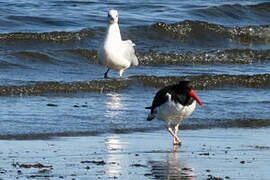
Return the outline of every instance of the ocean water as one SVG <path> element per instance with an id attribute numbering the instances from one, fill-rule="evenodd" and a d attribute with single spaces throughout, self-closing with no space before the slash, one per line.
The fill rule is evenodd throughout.
<path id="1" fill-rule="evenodd" d="M 193 87 L 201 100 L 206 105 L 202 108 L 198 106 L 192 115 L 183 122 L 181 129 L 216 128 L 262 128 L 270 125 L 270 2 L 261 0 L 249 1 L 234 0 L 230 1 L 175 1 L 169 0 L 165 2 L 160 0 L 150 1 L 88 1 L 84 0 L 72 1 L 67 0 L 29 1 L 22 0 L 18 1 L 0 1 L 0 124 L 1 128 L 0 139 L 40 139 L 59 136 L 96 135 L 104 133 L 126 133 L 152 131 L 163 129 L 166 124 L 157 120 L 149 122 L 145 120 L 148 112 L 143 108 L 150 105 L 155 94 L 160 88 L 186 78 L 191 79 Z M 139 59 L 140 66 L 124 71 L 124 79 L 119 79 L 116 72 L 110 72 L 111 79 L 104 80 L 103 75 L 106 68 L 97 64 L 97 50 L 104 37 L 107 25 L 107 13 L 108 9 L 117 9 L 119 13 L 119 23 L 123 39 L 131 39 L 136 45 L 136 53 Z"/>

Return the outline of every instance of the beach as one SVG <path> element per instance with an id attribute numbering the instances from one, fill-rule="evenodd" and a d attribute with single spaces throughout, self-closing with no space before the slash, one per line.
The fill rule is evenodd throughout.
<path id="1" fill-rule="evenodd" d="M 99 136 L 89 136 L 71 137 L 53 138 L 49 140 L 1 140 L 0 160 L 1 164 L 0 171 L 0 179 L 107 179 L 195 179 L 269 179 L 270 171 L 266 168 L 270 166 L 270 146 L 269 137 L 265 137 L 268 133 L 270 128 L 262 128 L 258 129 L 246 128 L 225 129 L 213 128 L 215 129 L 185 130 L 180 131 L 180 136 L 183 143 L 182 147 L 172 145 L 172 138 L 166 130 L 162 130 L 153 132 L 139 132 L 128 134 L 106 134 Z"/>
<path id="2" fill-rule="evenodd" d="M 20 1 L 0 1 L 0 180 L 21 179 L 43 179 L 47 180 L 62 179 L 72 180 L 91 179 L 129 179 L 140 180 L 147 179 L 174 180 L 178 179 L 199 180 L 241 179 L 246 180 L 269 179 L 270 155 L 270 143 L 269 139 L 270 121 L 270 2 L 266 0 L 203 1 L 199 0 L 166 1 L 160 0 L 150 1 L 138 0 L 133 2 L 122 0 L 100 1 L 78 0 L 20 0 Z M 190 85 L 204 106 L 197 106 L 193 113 L 181 123 L 179 135 L 183 143 L 181 147 L 173 147 L 172 138 L 166 129 L 166 124 L 158 120 L 146 121 L 151 104 L 155 95 L 161 88 L 184 81 L 190 81 Z M 107 67 L 98 63 L 98 53 L 104 41 L 109 24 L 108 13 L 112 8 L 118 11 L 119 25 L 122 40 L 130 40 L 137 46 L 133 46 L 140 65 L 125 70 L 121 79 L 114 69 L 104 78 Z"/>

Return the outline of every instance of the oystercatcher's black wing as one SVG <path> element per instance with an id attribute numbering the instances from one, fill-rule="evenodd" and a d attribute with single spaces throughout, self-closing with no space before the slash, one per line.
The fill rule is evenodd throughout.
<path id="1" fill-rule="evenodd" d="M 151 109 L 151 111 L 152 113 L 154 109 L 159 106 L 163 104 L 168 101 L 168 96 L 165 95 L 168 93 L 172 94 L 171 93 L 171 91 L 170 93 L 172 86 L 168 86 L 162 89 L 157 92 L 152 103 L 152 106 L 148 107 L 145 108 L 147 109 Z"/>

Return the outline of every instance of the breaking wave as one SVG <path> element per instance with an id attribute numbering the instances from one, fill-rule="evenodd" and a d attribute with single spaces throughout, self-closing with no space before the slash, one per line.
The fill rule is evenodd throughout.
<path id="1" fill-rule="evenodd" d="M 86 29 L 76 32 L 63 32 L 65 31 L 60 32 L 56 31 L 52 32 L 34 33 L 20 32 L 14 33 L 0 34 L 0 40 L 3 41 L 11 41 L 13 42 L 25 40 L 40 41 L 50 41 L 54 42 L 57 41 L 61 41 L 80 40 L 86 37 L 90 37 L 95 33 L 88 29 Z"/>
<path id="2" fill-rule="evenodd" d="M 133 85 L 140 84 L 151 87 L 160 88 L 172 84 L 179 82 L 181 80 L 185 80 L 187 79 L 192 81 L 191 85 L 195 89 L 204 89 L 206 90 L 218 88 L 228 85 L 239 87 L 258 88 L 270 88 L 270 74 L 261 74 L 257 75 L 210 75 L 188 76 L 179 76 L 181 77 L 173 76 L 158 77 L 156 76 L 133 76 L 127 79 L 94 80 L 87 82 L 72 82 L 68 83 L 54 82 L 49 82 L 37 83 L 33 85 L 11 86 L 0 86 L 0 96 L 23 95 L 40 95 L 52 92 L 57 93 L 76 93 L 81 91 L 92 92 L 90 91 L 99 92 L 108 92 L 119 91 L 127 88 Z"/>
<path id="3" fill-rule="evenodd" d="M 266 61 L 270 60 L 270 49 L 264 50 L 242 49 L 227 49 L 225 50 L 215 50 L 204 52 L 187 52 L 179 53 L 175 52 L 165 53 L 155 51 L 139 52 L 136 53 L 139 59 L 140 65 L 170 65 L 191 64 L 208 64 L 212 63 L 229 64 L 248 64 L 256 62 Z M 79 49 L 73 49 L 71 50 L 63 50 L 62 52 L 78 55 L 83 58 L 87 59 L 90 62 L 94 64 L 98 64 L 97 55 L 97 50 Z"/>
<path id="4" fill-rule="evenodd" d="M 151 25 L 143 26 L 134 26 L 130 27 L 122 28 L 123 34 L 128 34 L 128 37 L 132 39 L 136 42 L 145 41 L 155 41 L 159 42 L 161 37 L 164 41 L 166 36 L 172 39 L 177 39 L 184 43 L 191 45 L 195 43 L 201 45 L 202 47 L 209 46 L 214 43 L 220 43 L 234 41 L 239 41 L 245 44 L 270 44 L 270 25 L 262 25 L 238 26 L 228 27 L 221 25 L 217 24 L 213 24 L 202 21 L 186 20 L 180 22 L 169 24 L 161 22 L 156 23 Z M 83 29 L 79 31 L 75 32 L 56 31 L 50 32 L 30 32 L 32 33 L 24 32 L 8 33 L 4 34 L 0 34 L 1 41 L 10 41 L 15 42 L 24 40 L 41 41 L 62 42 L 74 40 L 80 41 L 91 37 L 94 41 L 98 41 L 104 36 L 105 30 L 98 27 L 95 28 L 91 28 Z M 157 36 L 153 34 L 158 33 Z M 96 47 L 92 47 L 95 49 Z"/>
<path id="5" fill-rule="evenodd" d="M 10 134 L 6 134 L 0 135 L 0 139 L 1 139 L 10 140 L 8 139 L 17 140 L 41 140 L 39 139 L 45 140 L 54 138 L 58 137 L 91 136 L 95 136 L 106 133 L 123 134 L 138 132 L 150 132 L 164 129 L 164 125 L 157 125 L 153 128 L 154 127 L 136 128 L 132 127 L 124 128 L 114 128 L 105 130 L 93 131 L 77 131 L 50 133 L 44 133 Z M 184 130 L 206 129 L 211 128 L 256 128 L 269 127 L 270 125 L 270 120 L 268 119 L 230 119 L 228 120 L 222 120 L 222 122 L 218 121 L 211 121 L 204 122 L 203 120 L 200 124 L 199 122 L 195 123 L 190 123 L 186 124 L 185 122 L 181 125 L 181 129 Z"/>
<path id="6" fill-rule="evenodd" d="M 209 22 L 198 21 L 194 21 L 186 20 L 186 21 L 170 24 L 168 24 L 161 22 L 152 25 L 153 30 L 157 31 L 164 34 L 164 33 L 171 37 L 171 38 L 178 39 L 183 42 L 187 42 L 191 43 L 200 41 L 202 43 L 210 43 L 216 41 L 233 40 L 237 40 L 243 43 L 251 44 L 249 43 L 258 44 L 270 44 L 270 26 L 268 25 L 255 26 L 233 27 L 226 27 L 222 25 L 207 23 Z"/>

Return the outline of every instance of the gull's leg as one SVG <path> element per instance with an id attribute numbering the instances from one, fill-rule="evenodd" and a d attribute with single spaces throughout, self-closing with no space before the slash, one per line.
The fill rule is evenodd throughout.
<path id="1" fill-rule="evenodd" d="M 108 73 L 110 69 L 108 68 L 106 72 L 104 74 L 104 78 L 108 78 Z"/>
<path id="2" fill-rule="evenodd" d="M 181 141 L 175 134 L 169 126 L 168 129 L 168 130 L 170 133 L 174 138 L 174 145 L 176 140 L 177 144 L 181 145 Z"/>
<path id="3" fill-rule="evenodd" d="M 174 138 L 173 143 L 175 145 L 181 145 L 181 140 L 179 139 L 177 135 L 179 128 L 179 123 L 177 123 L 174 128 L 174 133 L 177 138 Z M 178 141 L 180 140 L 180 142 Z"/>
<path id="4" fill-rule="evenodd" d="M 122 78 L 122 73 L 123 75 L 124 70 L 120 70 L 119 73 L 120 78 Z"/>

